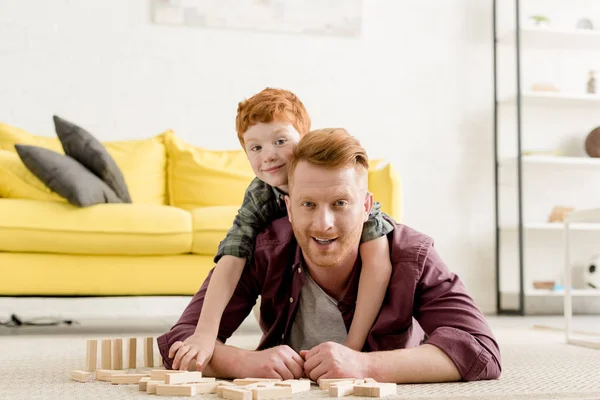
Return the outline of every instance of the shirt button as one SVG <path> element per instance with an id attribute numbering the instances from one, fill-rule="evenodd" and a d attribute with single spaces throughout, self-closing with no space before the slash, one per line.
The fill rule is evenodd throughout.
<path id="1" fill-rule="evenodd" d="M 282 334 L 281 339 L 284 340 L 285 336 L 285 334 Z"/>
<path id="2" fill-rule="evenodd" d="M 302 269 L 300 268 L 298 268 L 298 273 L 301 273 L 302 271 Z"/>
<path id="3" fill-rule="evenodd" d="M 294 300 L 293 297 L 290 297 L 289 301 L 291 302 L 289 303 L 293 303 Z"/>

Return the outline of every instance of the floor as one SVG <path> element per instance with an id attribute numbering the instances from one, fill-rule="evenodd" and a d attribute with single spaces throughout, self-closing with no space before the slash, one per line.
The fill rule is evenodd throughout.
<path id="1" fill-rule="evenodd" d="M 156 336 L 168 330 L 188 302 L 190 298 L 82 298 L 60 299 L 34 298 L 0 298 L 0 321 L 7 321 L 13 313 L 26 322 L 35 319 L 58 320 L 71 319 L 76 322 L 72 325 L 0 327 L 0 346 L 3 356 L 0 360 L 0 390 L 13 399 L 105 398 L 109 399 L 145 397 L 133 388 L 115 387 L 101 383 L 77 385 L 69 379 L 69 371 L 82 367 L 85 360 L 85 340 L 89 338 Z M 397 398 L 442 399 L 596 399 L 600 397 L 600 351 L 564 345 L 562 316 L 518 317 L 505 317 L 489 316 L 488 320 L 502 349 L 504 369 L 502 378 L 498 381 L 432 385 L 399 385 Z M 228 343 L 240 347 L 251 349 L 257 344 L 261 334 L 252 313 Z M 596 316 L 575 317 L 575 329 L 584 333 L 592 333 L 588 337 L 600 338 L 600 319 Z M 324 397 L 322 392 L 312 390 L 310 394 L 295 397 Z M 27 370 L 29 380 L 20 379 Z M 201 397 L 214 399 L 214 395 Z"/>

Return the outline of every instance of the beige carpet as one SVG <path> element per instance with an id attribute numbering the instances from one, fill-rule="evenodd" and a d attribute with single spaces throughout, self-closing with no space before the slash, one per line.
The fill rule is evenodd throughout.
<path id="1" fill-rule="evenodd" d="M 469 383 L 410 385 L 399 385 L 397 395 L 389 398 L 406 399 L 517 399 L 600 399 L 600 351 L 561 344 L 562 335 L 555 332 L 528 330 L 501 329 L 496 331 L 502 350 L 504 371 L 500 380 Z M 147 394 L 139 392 L 136 385 L 113 385 L 104 382 L 80 383 L 69 380 L 71 370 L 83 368 L 85 360 L 85 342 L 87 338 L 101 338 L 107 336 L 80 335 L 38 335 L 0 336 L 0 399 L 118 399 L 149 398 Z M 296 394 L 295 398 L 313 397 L 318 398 L 328 397 L 325 392 L 316 388 L 312 392 Z M 256 340 L 256 336 L 249 335 L 245 344 L 251 344 Z M 200 395 L 195 398 L 215 398 L 215 395 Z M 236 344 L 244 343 L 243 336 Z M 122 337 L 136 336 L 127 334 Z"/>

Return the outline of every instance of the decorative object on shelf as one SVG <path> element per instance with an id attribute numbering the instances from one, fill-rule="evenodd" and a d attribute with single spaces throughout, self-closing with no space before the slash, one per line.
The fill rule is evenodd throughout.
<path id="1" fill-rule="evenodd" d="M 533 281 L 533 285 L 535 289 L 542 289 L 553 290 L 555 286 L 555 282 L 553 281 Z"/>
<path id="2" fill-rule="evenodd" d="M 529 17 L 529 21 L 533 22 L 533 26 L 537 28 L 546 28 L 550 26 L 550 20 L 547 16 L 541 15 L 533 15 Z"/>
<path id="3" fill-rule="evenodd" d="M 591 20 L 586 18 L 582 18 L 584 19 L 579 20 L 576 27 L 578 28 L 576 29 L 589 30 L 593 30 L 593 24 Z"/>
<path id="4" fill-rule="evenodd" d="M 559 92 L 560 90 L 555 84 L 551 83 L 545 83 L 541 82 L 539 83 L 533 83 L 531 87 L 532 92 L 533 91 L 554 92 Z"/>
<path id="5" fill-rule="evenodd" d="M 591 157 L 597 158 L 600 157 L 600 127 L 595 127 L 587 136 L 585 142 L 585 149 L 587 154 Z"/>
<path id="6" fill-rule="evenodd" d="M 590 70 L 588 74 L 587 89 L 587 93 L 591 94 L 595 94 L 596 92 L 596 83 L 595 72 L 594 70 Z"/>
<path id="7" fill-rule="evenodd" d="M 600 288 L 600 255 L 595 255 L 589 260 L 588 264 L 584 270 L 584 274 L 586 286 L 597 289 Z"/>
<path id="8" fill-rule="evenodd" d="M 548 222 L 552 223 L 555 222 L 563 222 L 567 214 L 575 210 L 574 209 L 573 207 L 561 206 L 554 206 L 549 216 L 548 221 Z"/>

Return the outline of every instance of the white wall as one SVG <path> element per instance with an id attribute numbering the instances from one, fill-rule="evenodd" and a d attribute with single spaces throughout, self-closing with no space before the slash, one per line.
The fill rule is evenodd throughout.
<path id="1" fill-rule="evenodd" d="M 343 126 L 360 139 L 373 158 L 386 157 L 392 161 L 402 176 L 405 223 L 432 236 L 449 267 L 460 275 L 484 311 L 495 311 L 494 283 L 492 89 L 491 2 L 478 0 L 364 0 L 363 34 L 357 39 L 170 27 L 150 24 L 150 0 L 71 1 L 67 0 L 0 0 L 0 116 L 0 120 L 42 135 L 53 135 L 52 114 L 57 114 L 82 125 L 103 140 L 149 137 L 171 127 L 185 140 L 210 148 L 237 148 L 234 124 L 237 102 L 268 86 L 288 88 L 300 96 L 311 114 L 314 127 Z"/>

